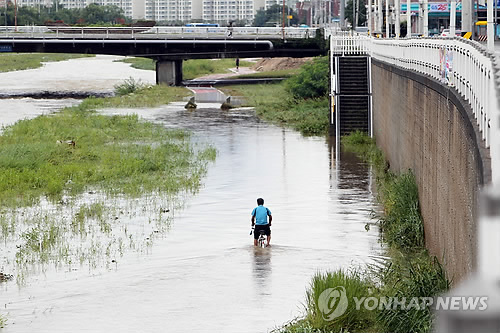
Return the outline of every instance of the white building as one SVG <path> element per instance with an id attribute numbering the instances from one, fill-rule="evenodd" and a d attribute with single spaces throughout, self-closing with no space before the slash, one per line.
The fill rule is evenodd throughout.
<path id="1" fill-rule="evenodd" d="M 203 0 L 202 19 L 207 22 L 222 23 L 222 24 L 237 20 L 244 20 L 251 21 L 254 19 L 255 11 L 254 0 Z"/>
<path id="2" fill-rule="evenodd" d="M 255 13 L 261 8 L 266 9 L 275 4 L 281 3 L 280 0 L 58 0 L 57 3 L 68 9 L 83 8 L 92 3 L 100 5 L 115 5 L 123 9 L 126 16 L 136 20 L 141 20 L 168 21 L 173 22 L 177 21 L 188 22 L 195 20 L 203 20 L 204 22 L 217 23 L 224 25 L 236 20 L 244 20 L 250 22 L 254 19 Z M 55 0 L 17 0 L 18 6 L 55 6 Z"/>
<path id="3" fill-rule="evenodd" d="M 148 20 L 161 21 L 188 21 L 192 20 L 192 0 L 141 0 L 143 1 L 135 0 L 137 2 L 136 7 L 140 7 L 142 3 L 144 6 L 144 17 L 138 17 L 141 15 L 133 15 L 132 18 L 138 19 L 140 18 Z"/>

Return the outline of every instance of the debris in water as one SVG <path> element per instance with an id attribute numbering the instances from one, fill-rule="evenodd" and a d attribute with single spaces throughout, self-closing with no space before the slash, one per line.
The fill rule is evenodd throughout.
<path id="1" fill-rule="evenodd" d="M 234 108 L 234 107 L 231 103 L 231 96 L 228 96 L 225 101 L 224 104 L 223 102 L 220 108 L 223 110 L 228 110 Z"/>
<path id="2" fill-rule="evenodd" d="M 191 97 L 187 104 L 185 106 L 186 109 L 195 109 L 197 108 L 197 104 L 195 102 L 195 97 Z"/>

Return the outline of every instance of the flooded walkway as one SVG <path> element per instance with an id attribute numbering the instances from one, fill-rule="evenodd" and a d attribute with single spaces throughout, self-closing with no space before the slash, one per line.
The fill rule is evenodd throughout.
<path id="1" fill-rule="evenodd" d="M 299 133 L 261 122 L 250 109 L 219 110 L 219 104 L 200 104 L 197 111 L 185 111 L 183 102 L 151 109 L 131 110 L 103 110 L 108 114 L 137 113 L 146 119 L 160 123 L 169 128 L 181 128 L 191 130 L 196 142 L 213 144 L 218 150 L 217 160 L 210 168 L 203 187 L 197 195 L 187 198 L 184 208 L 176 211 L 170 230 L 157 240 L 147 253 L 126 252 L 116 265 L 75 271 L 50 268 L 33 276 L 25 286 L 18 287 L 14 282 L 0 284 L 0 313 L 8 313 L 8 325 L 3 332 L 264 332 L 301 314 L 306 288 L 314 272 L 330 269 L 347 268 L 369 262 L 382 253 L 377 227 L 367 232 L 364 227 L 370 220 L 370 211 L 375 208 L 374 198 L 370 190 L 372 181 L 367 166 L 348 154 L 337 162 L 330 142 L 320 137 L 303 137 Z M 254 249 L 250 234 L 250 212 L 256 206 L 256 197 L 263 197 L 273 214 L 273 247 L 266 249 Z M 147 215 L 135 218 L 147 220 Z"/>

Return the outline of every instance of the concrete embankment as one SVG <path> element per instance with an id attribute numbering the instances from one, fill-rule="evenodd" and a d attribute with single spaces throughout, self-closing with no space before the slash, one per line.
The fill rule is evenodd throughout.
<path id="1" fill-rule="evenodd" d="M 490 181 L 491 169 L 488 150 L 484 146 L 469 105 L 453 90 L 432 79 L 373 60 L 372 70 L 373 88 L 374 132 L 377 144 L 384 152 L 392 170 L 397 171 L 413 170 L 418 184 L 421 209 L 424 222 L 426 245 L 432 255 L 436 256 L 445 267 L 451 280 L 456 283 L 474 269 L 477 250 L 476 227 L 478 212 L 477 204 L 479 188 Z"/>

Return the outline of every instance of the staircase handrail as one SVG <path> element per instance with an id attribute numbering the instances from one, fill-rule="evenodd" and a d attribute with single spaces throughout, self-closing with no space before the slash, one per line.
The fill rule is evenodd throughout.
<path id="1" fill-rule="evenodd" d="M 492 178 L 493 184 L 500 184 L 500 75 L 500 64 L 494 53 L 490 52 L 481 44 L 460 37 L 452 38 L 419 38 L 397 39 L 383 39 L 360 35 L 342 36 L 330 34 L 330 47 L 332 54 L 345 55 L 368 55 L 376 59 L 404 69 L 427 75 L 456 90 L 463 98 L 469 102 L 486 147 L 490 147 Z"/>

